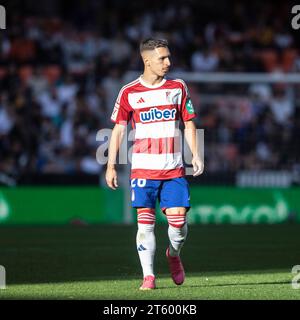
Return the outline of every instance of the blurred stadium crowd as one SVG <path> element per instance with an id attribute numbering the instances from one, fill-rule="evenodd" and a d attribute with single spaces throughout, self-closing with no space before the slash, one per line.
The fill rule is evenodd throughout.
<path id="1" fill-rule="evenodd" d="M 95 155 L 99 142 L 95 141 L 98 129 L 112 127 L 109 120 L 111 111 L 119 90 L 123 84 L 123 77 L 127 70 L 142 71 L 142 64 L 138 50 L 139 40 L 152 35 L 168 39 L 172 55 L 173 71 L 220 72 L 300 72 L 299 43 L 290 28 L 290 6 L 284 2 L 277 6 L 270 2 L 233 3 L 231 8 L 226 11 L 220 9 L 215 15 L 195 1 L 171 1 L 146 1 L 133 1 L 134 8 L 127 8 L 123 1 L 81 1 L 66 13 L 57 12 L 55 16 L 24 15 L 16 14 L 10 17 L 8 28 L 0 33 L 0 171 L 16 176 L 25 172 L 54 173 L 98 173 L 101 168 L 96 161 Z M 188 83 L 196 110 L 199 116 L 197 126 L 205 130 L 205 163 L 207 172 L 234 171 L 242 169 L 291 169 L 299 161 L 298 134 L 300 130 L 300 118 L 297 106 L 298 94 L 285 84 L 255 84 L 234 86 Z"/>

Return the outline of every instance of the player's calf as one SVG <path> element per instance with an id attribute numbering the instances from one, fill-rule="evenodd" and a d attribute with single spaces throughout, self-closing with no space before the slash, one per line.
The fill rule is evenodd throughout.
<path id="1" fill-rule="evenodd" d="M 183 265 L 179 255 L 180 255 L 180 251 L 186 239 L 187 233 L 187 229 L 186 214 L 168 214 L 167 217 L 169 225 L 168 232 L 170 243 L 169 247 L 167 249 L 166 254 L 168 261 L 170 273 L 173 280 L 175 284 L 179 285 L 183 283 L 185 279 L 185 273 Z"/>
<path id="2" fill-rule="evenodd" d="M 181 248 L 182 248 L 186 239 L 187 233 L 187 228 L 186 215 L 178 214 L 168 214 L 167 217 L 168 222 L 169 226 L 168 230 L 168 234 L 170 242 L 170 255 L 173 256 L 179 256 Z"/>
<path id="3" fill-rule="evenodd" d="M 141 290 L 154 289 L 155 287 L 155 280 L 153 267 L 155 250 L 156 248 L 156 241 L 154 233 L 155 221 L 155 210 L 150 208 L 139 208 L 137 212 L 138 230 L 136 238 L 136 243 L 141 265 L 142 267 L 144 280 L 142 285 L 140 288 Z"/>

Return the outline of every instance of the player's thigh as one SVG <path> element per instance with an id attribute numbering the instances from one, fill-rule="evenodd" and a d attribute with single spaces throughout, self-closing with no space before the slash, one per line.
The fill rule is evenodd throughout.
<path id="1" fill-rule="evenodd" d="M 190 206 L 190 195 L 188 183 L 185 178 L 177 178 L 166 181 L 163 184 L 159 196 L 160 206 L 163 212 L 167 214 L 173 214 L 185 215 L 188 210 L 189 210 Z"/>

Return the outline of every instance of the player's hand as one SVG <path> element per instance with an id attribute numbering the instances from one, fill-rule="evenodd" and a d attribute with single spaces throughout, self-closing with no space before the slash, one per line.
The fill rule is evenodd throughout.
<path id="1" fill-rule="evenodd" d="M 193 175 L 194 177 L 199 175 L 203 173 L 204 168 L 204 164 L 200 157 L 193 157 L 192 162 L 194 173 Z"/>
<path id="2" fill-rule="evenodd" d="M 117 173 L 115 169 L 116 168 L 108 167 L 107 166 L 106 174 L 105 179 L 106 177 L 106 182 L 109 188 L 113 189 L 115 191 L 118 186 L 117 177 Z"/>

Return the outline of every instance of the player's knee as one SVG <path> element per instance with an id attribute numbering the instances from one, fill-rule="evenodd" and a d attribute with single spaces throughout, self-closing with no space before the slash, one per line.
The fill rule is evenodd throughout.
<path id="1" fill-rule="evenodd" d="M 170 215 L 186 215 L 187 209 L 184 207 L 175 207 L 173 208 L 167 208 L 165 211 L 165 212 L 167 216 Z"/>

